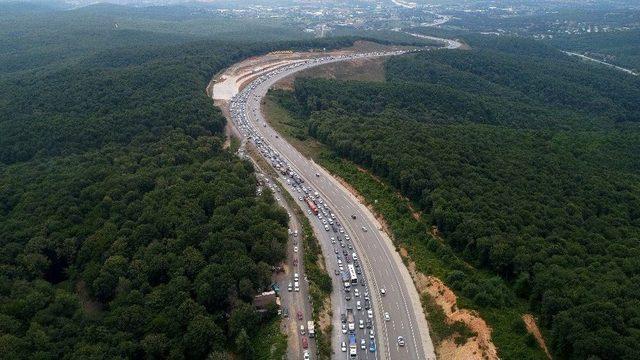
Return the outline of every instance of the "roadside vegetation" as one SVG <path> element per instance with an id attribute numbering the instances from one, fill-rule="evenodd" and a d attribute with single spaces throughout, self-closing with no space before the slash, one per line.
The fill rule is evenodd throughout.
<path id="1" fill-rule="evenodd" d="M 437 276 L 457 292 L 461 306 L 477 310 L 493 329 L 492 336 L 502 359 L 543 358 L 521 325 L 520 315 L 528 311 L 538 315 L 554 355 L 563 358 L 633 358 L 637 352 L 637 291 L 636 287 L 639 227 L 638 218 L 640 167 L 634 154 L 640 149 L 639 108 L 640 85 L 638 79 L 570 59 L 548 46 L 528 40 L 469 36 L 472 51 L 440 51 L 393 58 L 386 62 L 386 83 L 311 79 L 297 79 L 294 93 L 272 92 L 272 100 L 289 111 L 289 118 L 280 121 L 305 142 L 325 144 L 325 150 L 315 150 L 319 163 L 346 180 L 388 221 L 397 243 L 407 247 L 420 272 Z M 444 240 L 430 235 L 434 224 Z M 422 215 L 419 219 L 413 217 L 414 210 Z"/>

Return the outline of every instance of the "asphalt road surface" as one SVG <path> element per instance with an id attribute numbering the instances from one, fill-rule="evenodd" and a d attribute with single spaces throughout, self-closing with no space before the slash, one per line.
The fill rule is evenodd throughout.
<path id="1" fill-rule="evenodd" d="M 270 87 L 282 78 L 307 68 L 333 62 L 350 60 L 355 57 L 372 57 L 398 55 L 402 52 L 388 52 L 322 58 L 275 70 L 251 82 L 232 103 L 232 117 L 241 134 L 245 136 L 244 141 L 253 141 L 272 164 L 282 160 L 302 183 L 294 183 L 285 187 L 306 211 L 306 204 L 298 199 L 306 194 L 300 192 L 300 188 L 304 187 L 318 193 L 314 201 L 321 199 L 340 225 L 340 233 L 335 229 L 326 230 L 325 225 L 319 218 L 308 212 L 308 216 L 321 244 L 329 271 L 333 278 L 334 290 L 332 297 L 334 331 L 332 337 L 335 358 L 348 358 L 350 353 L 341 351 L 341 342 L 346 342 L 348 347 L 348 334 L 343 334 L 340 316 L 348 307 L 354 310 L 356 322 L 357 359 L 435 359 L 435 354 L 417 292 L 412 283 L 408 272 L 387 236 L 381 231 L 371 213 L 350 193 L 321 168 L 303 156 L 268 125 L 261 112 L 260 103 Z M 354 291 L 346 292 L 340 279 L 333 273 L 338 267 L 338 256 L 342 255 L 342 244 L 352 247 L 360 259 L 359 263 L 363 274 L 358 277 L 359 283 L 351 287 L 359 289 L 360 297 L 355 297 Z M 374 336 L 370 337 L 369 328 L 359 329 L 359 319 L 366 321 L 368 317 L 366 309 L 357 311 L 355 303 L 363 300 L 364 292 L 368 292 L 371 299 Z M 331 237 L 344 237 L 344 233 L 350 235 L 351 240 L 332 243 Z M 372 339 L 375 344 L 375 352 L 369 350 Z M 364 338 L 366 349 L 362 351 L 360 343 Z M 349 257 L 345 255 L 341 258 L 343 266 Z M 404 345 L 399 344 L 398 337 L 404 338 Z M 352 296 L 350 301 L 344 297 L 348 294 Z M 285 182 L 286 177 L 281 177 L 280 181 Z M 386 294 L 382 295 L 382 288 Z"/>

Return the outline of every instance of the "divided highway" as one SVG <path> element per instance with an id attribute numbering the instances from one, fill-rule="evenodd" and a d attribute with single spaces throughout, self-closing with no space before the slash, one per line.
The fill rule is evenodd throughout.
<path id="1" fill-rule="evenodd" d="M 400 55 L 404 51 L 395 51 L 333 56 L 309 59 L 277 68 L 262 75 L 250 83 L 231 100 L 230 109 L 233 122 L 243 137 L 243 144 L 250 140 L 268 161 L 282 174 L 279 180 L 305 210 L 321 244 L 329 274 L 333 277 L 334 290 L 332 297 L 334 358 L 350 358 L 349 342 L 355 338 L 357 359 L 435 359 L 435 354 L 417 292 L 406 269 L 389 238 L 379 229 L 379 225 L 370 212 L 345 188 L 314 162 L 304 157 L 288 143 L 265 121 L 260 107 L 261 101 L 271 86 L 280 80 L 303 69 L 329 63 L 360 58 Z M 353 327 L 341 315 L 353 314 Z M 371 314 L 365 308 L 370 306 Z"/>

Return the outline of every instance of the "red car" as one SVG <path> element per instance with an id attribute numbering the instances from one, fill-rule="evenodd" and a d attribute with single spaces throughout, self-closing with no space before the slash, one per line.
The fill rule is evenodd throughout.
<path id="1" fill-rule="evenodd" d="M 298 320 L 302 320 L 303 319 L 303 315 L 301 311 L 299 309 L 297 312 L 297 318 Z"/>
<path id="2" fill-rule="evenodd" d="M 302 339 L 302 343 L 303 349 L 307 349 L 308 347 L 308 342 L 306 337 L 303 337 Z"/>

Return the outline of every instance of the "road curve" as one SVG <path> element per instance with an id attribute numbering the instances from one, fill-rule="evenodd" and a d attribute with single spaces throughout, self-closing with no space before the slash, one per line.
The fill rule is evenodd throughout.
<path id="1" fill-rule="evenodd" d="M 276 68 L 262 75 L 246 86 L 231 102 L 232 121 L 243 136 L 242 142 L 253 141 L 259 148 L 271 150 L 309 187 L 314 189 L 330 208 L 343 228 L 351 237 L 353 246 L 359 255 L 364 273 L 362 277 L 365 281 L 363 291 L 369 291 L 374 315 L 376 351 L 361 350 L 359 344 L 361 338 L 367 337 L 366 329 L 358 332 L 358 359 L 435 359 L 435 353 L 418 294 L 408 272 L 394 246 L 370 211 L 364 206 L 343 186 L 327 172 L 311 160 L 304 157 L 272 129 L 265 120 L 260 108 L 261 101 L 271 86 L 282 79 L 304 69 L 334 62 L 363 58 L 399 55 L 404 51 L 396 51 L 321 57 Z M 339 344 L 346 340 L 340 329 L 340 315 L 347 306 L 354 307 L 355 298 L 349 303 L 335 286 L 336 280 L 334 276 L 333 313 L 334 334 L 332 334 L 334 347 L 334 358 L 348 358 L 347 353 L 339 352 Z M 330 232 L 325 230 L 322 224 L 314 215 L 308 214 L 310 221 L 322 245 L 329 273 L 333 275 L 335 256 L 331 253 Z M 293 187 L 284 186 L 296 200 L 301 195 Z M 439 39 L 447 44 L 446 48 L 455 48 L 455 41 Z M 399 335 L 405 339 L 405 346 L 398 345 Z M 389 313 L 389 320 L 383 320 L 383 313 Z M 381 295 L 381 288 L 386 290 L 386 296 Z"/>

